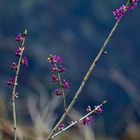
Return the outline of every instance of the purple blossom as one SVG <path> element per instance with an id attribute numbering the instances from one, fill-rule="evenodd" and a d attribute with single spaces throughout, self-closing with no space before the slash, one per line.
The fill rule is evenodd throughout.
<path id="1" fill-rule="evenodd" d="M 87 112 L 90 112 L 91 111 L 91 107 L 88 105 L 86 109 Z"/>
<path id="2" fill-rule="evenodd" d="M 97 108 L 95 105 L 95 113 L 100 114 L 103 112 L 103 108 L 102 110 L 101 106 L 97 106 Z"/>
<path id="3" fill-rule="evenodd" d="M 120 8 L 113 11 L 113 15 L 115 16 L 117 21 L 121 21 L 120 20 L 124 14 L 127 10 L 127 7 L 124 5 L 123 4 Z"/>
<path id="4" fill-rule="evenodd" d="M 59 128 L 60 132 L 61 131 L 63 130 L 65 126 L 64 123 L 61 123 L 58 128 Z"/>
<path id="5" fill-rule="evenodd" d="M 140 0 L 130 0 L 131 5 L 132 3 L 136 3 Z"/>
<path id="6" fill-rule="evenodd" d="M 10 86 L 14 86 L 14 81 L 15 81 L 14 77 L 10 77 L 7 81 L 7 85 Z"/>
<path id="7" fill-rule="evenodd" d="M 23 38 L 20 32 L 16 37 L 15 41 L 16 40 L 18 42 L 22 42 L 23 40 Z"/>
<path id="8" fill-rule="evenodd" d="M 55 93 L 57 96 L 61 96 L 62 94 L 62 93 L 61 89 L 57 89 L 56 88 Z"/>
<path id="9" fill-rule="evenodd" d="M 21 61 L 21 65 L 22 64 L 27 67 L 28 67 L 28 61 L 27 57 L 23 57 Z"/>
<path id="10" fill-rule="evenodd" d="M 54 58 L 56 62 L 61 63 L 62 61 L 61 57 L 59 56 L 55 56 L 55 58 Z"/>
<path id="11" fill-rule="evenodd" d="M 64 89 L 69 89 L 69 84 L 64 78 L 62 86 Z"/>
<path id="12" fill-rule="evenodd" d="M 15 71 L 17 70 L 17 65 L 14 61 L 11 67 L 12 70 Z"/>
<path id="13" fill-rule="evenodd" d="M 52 67 L 51 70 L 52 74 L 53 73 L 57 71 L 60 73 L 64 71 L 66 69 L 61 66 L 56 67 L 58 68 L 54 67 Z"/>
<path id="14" fill-rule="evenodd" d="M 51 70 L 52 73 L 56 72 L 58 70 L 54 67 L 52 67 Z"/>
<path id="15" fill-rule="evenodd" d="M 58 70 L 56 70 L 60 73 L 65 71 L 65 68 L 61 66 L 58 66 Z"/>
<path id="16" fill-rule="evenodd" d="M 58 74 L 65 71 L 65 68 L 60 65 L 62 61 L 60 57 L 55 55 L 50 54 L 48 58 L 48 60 L 50 63 L 52 67 L 51 68 L 51 72 L 53 73 L 51 77 L 51 81 L 54 83 L 58 83 L 59 89 L 57 89 L 56 88 L 55 93 L 57 96 L 61 96 L 62 94 L 62 88 L 65 89 L 69 90 L 67 89 L 69 89 L 69 84 L 65 79 L 61 81 L 61 76 L 62 75 Z M 60 75 L 60 80 L 59 78 Z"/>
<path id="17" fill-rule="evenodd" d="M 51 55 L 51 53 L 48 59 L 48 61 L 52 64 L 50 65 L 54 65 L 56 63 L 61 63 L 62 61 L 63 60 L 59 57 L 61 56 Z"/>
<path id="18" fill-rule="evenodd" d="M 83 120 L 81 124 L 84 125 L 88 125 L 92 123 L 93 121 L 93 117 L 91 116 L 89 116 L 84 119 Z"/>
<path id="19" fill-rule="evenodd" d="M 52 75 L 51 80 L 53 83 L 59 82 L 58 81 L 58 77 L 56 75 Z"/>
<path id="20" fill-rule="evenodd" d="M 113 15 L 115 16 L 117 21 L 119 22 L 122 17 L 125 13 L 127 11 L 132 10 L 137 7 L 137 4 L 139 0 L 130 0 L 129 3 L 129 5 L 125 6 L 126 5 L 122 5 L 120 8 L 113 11 Z"/>
<path id="21" fill-rule="evenodd" d="M 132 3 L 128 8 L 128 10 L 132 10 L 136 8 L 137 7 L 137 3 Z"/>
<path id="22" fill-rule="evenodd" d="M 129 5 L 128 10 L 132 10 L 137 7 L 137 4 L 139 0 L 130 0 L 130 7 Z"/>
<path id="23" fill-rule="evenodd" d="M 18 47 L 15 52 L 16 56 L 20 57 L 22 52 L 24 49 L 23 45 L 22 47 Z"/>

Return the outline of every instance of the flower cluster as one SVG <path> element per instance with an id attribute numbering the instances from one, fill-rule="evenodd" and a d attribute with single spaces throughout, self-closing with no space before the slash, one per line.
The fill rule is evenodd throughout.
<path id="1" fill-rule="evenodd" d="M 64 89 L 68 90 L 69 88 L 69 83 L 64 79 L 61 80 L 60 73 L 64 72 L 66 70 L 64 69 L 66 68 L 62 67 L 61 63 L 62 65 L 62 61 L 61 57 L 54 55 L 50 54 L 48 58 L 48 60 L 50 63 L 52 67 L 51 70 L 52 74 L 51 79 L 52 83 L 57 83 L 61 86 L 59 88 L 55 90 L 55 94 L 58 96 L 61 96 L 62 94 L 62 89 Z"/>
<path id="2" fill-rule="evenodd" d="M 92 123 L 93 121 L 93 116 L 89 116 L 83 119 L 81 124 L 84 125 L 88 125 Z M 102 110 L 101 106 L 95 106 L 94 109 L 94 113 L 99 115 L 100 114 L 103 112 L 103 108 Z M 86 109 L 86 110 L 88 113 L 92 111 L 91 106 L 88 105 Z"/>
<path id="3" fill-rule="evenodd" d="M 65 127 L 64 123 L 61 123 L 58 128 L 61 132 Z"/>
<path id="4" fill-rule="evenodd" d="M 95 111 L 94 112 L 99 115 L 100 114 L 103 112 L 103 108 L 102 110 L 101 106 L 95 106 Z"/>
<path id="5" fill-rule="evenodd" d="M 121 17 L 124 15 L 127 10 L 127 7 L 124 5 L 122 5 L 118 10 L 117 8 L 114 12 L 113 10 L 113 15 L 116 16 L 116 20 L 119 21 L 120 21 Z"/>
<path id="6" fill-rule="evenodd" d="M 15 79 L 14 77 L 10 77 L 7 81 L 7 85 L 11 86 L 15 86 L 14 85 L 15 81 L 14 83 Z"/>
<path id="7" fill-rule="evenodd" d="M 18 62 L 17 63 L 15 62 L 12 63 L 11 68 L 12 71 L 16 72 L 15 77 L 11 77 L 7 80 L 7 85 L 10 86 L 15 87 L 13 86 L 17 85 L 17 80 L 15 82 L 15 78 L 16 78 L 17 79 L 16 76 L 18 76 L 19 68 L 20 68 L 20 64 L 21 64 L 27 67 L 28 65 L 28 61 L 27 57 L 24 56 L 24 58 L 22 55 L 25 48 L 24 49 L 24 45 L 25 37 L 27 33 L 26 29 L 25 32 L 22 34 L 18 34 L 15 40 L 21 44 L 20 47 L 16 48 L 15 54 L 18 58 Z"/>
<path id="8" fill-rule="evenodd" d="M 136 8 L 137 4 L 139 0 L 130 0 L 130 7 L 129 5 L 128 10 L 134 10 L 132 9 Z"/>
<path id="9" fill-rule="evenodd" d="M 84 120 L 83 118 L 82 125 L 90 125 L 93 121 L 93 116 L 90 116 L 86 117 Z"/>
<path id="10" fill-rule="evenodd" d="M 113 14 L 118 22 L 119 22 L 122 17 L 127 11 L 132 10 L 135 8 L 136 8 L 137 4 L 139 0 L 130 0 L 128 5 L 123 5 L 119 8 L 113 11 Z"/>
<path id="11" fill-rule="evenodd" d="M 92 123 L 93 121 L 93 116 L 89 116 L 87 117 L 84 119 L 83 119 L 81 124 L 84 125 L 88 125 Z M 91 112 L 92 111 L 91 106 L 88 105 L 86 109 L 87 112 Z"/>

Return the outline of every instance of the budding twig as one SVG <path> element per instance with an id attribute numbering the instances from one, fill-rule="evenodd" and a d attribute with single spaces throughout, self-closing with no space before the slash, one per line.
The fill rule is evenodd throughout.
<path id="1" fill-rule="evenodd" d="M 67 107 L 66 104 L 66 102 L 64 90 L 62 86 L 62 82 L 60 74 L 58 71 L 58 68 L 56 64 L 54 62 L 54 65 L 57 70 L 57 72 L 56 70 L 59 82 L 62 95 L 63 102 L 64 106 L 64 113 Z"/>
<path id="2" fill-rule="evenodd" d="M 21 42 L 21 49 L 22 47 L 21 51 L 17 66 L 17 68 L 15 76 L 14 84 L 12 94 L 12 106 L 13 114 L 14 128 L 14 140 L 17 140 L 17 132 L 16 128 L 17 130 L 16 117 L 16 90 L 18 77 L 20 69 L 22 59 L 22 55 L 24 50 L 24 46 L 23 48 L 25 41 L 25 36 L 27 36 L 23 34 L 23 38 Z M 26 29 L 24 33 L 28 32 L 26 31 Z"/>
<path id="3" fill-rule="evenodd" d="M 68 106 L 66 110 L 58 122 L 49 134 L 46 140 L 50 140 L 52 137 L 52 136 L 56 130 L 63 121 L 73 106 L 77 100 L 77 99 L 79 96 L 86 83 L 88 79 L 91 74 L 91 73 L 95 67 L 98 61 L 101 57 L 104 52 L 106 47 L 107 47 L 107 45 L 109 42 L 113 34 L 117 28 L 119 24 L 120 20 L 117 20 L 115 24 L 109 34 L 105 41 L 101 47 L 100 51 L 99 52 L 91 65 L 83 80 L 80 86 L 72 100 L 69 106 Z M 126 6 L 128 6 L 130 2 L 130 0 L 128 0 L 126 4 Z"/>
<path id="4" fill-rule="evenodd" d="M 55 137 L 59 135 L 70 128 L 75 125 L 89 116 L 97 111 L 98 109 L 99 108 L 103 106 L 103 103 L 104 105 L 107 101 L 106 100 L 104 101 L 99 105 L 97 106 L 91 111 L 78 120 L 71 123 L 71 124 L 64 128 L 60 131 L 54 134 L 54 136 L 53 134 L 51 138 L 53 139 Z"/>
<path id="5" fill-rule="evenodd" d="M 90 76 L 92 71 L 96 65 L 96 63 L 97 63 L 99 59 L 102 55 L 107 45 L 111 38 L 111 37 L 118 26 L 118 22 L 119 23 L 117 20 L 109 35 L 105 41 L 98 54 L 94 60 L 92 64 L 84 78 L 80 86 L 72 100 L 70 104 L 67 108 L 63 115 L 62 116 L 59 121 L 52 130 L 48 136 L 46 140 L 50 140 L 53 134 L 58 127 L 63 121 L 67 115 L 68 113 L 71 109 L 77 100 L 77 99 L 79 96 L 89 77 Z"/>

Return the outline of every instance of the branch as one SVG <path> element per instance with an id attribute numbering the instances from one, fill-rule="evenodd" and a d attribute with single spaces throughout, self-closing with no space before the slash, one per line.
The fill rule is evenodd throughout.
<path id="1" fill-rule="evenodd" d="M 24 50 L 24 47 L 23 47 L 25 43 L 25 37 L 24 35 L 21 45 L 22 50 L 21 48 L 21 54 L 18 61 L 17 68 L 15 76 L 14 84 L 12 94 L 12 106 L 13 114 L 14 128 L 14 140 L 17 140 L 17 133 L 16 128 L 17 130 L 17 126 L 16 121 L 17 123 L 16 118 L 16 101 L 17 95 L 16 90 L 18 77 L 20 69 L 22 59 L 22 55 Z M 26 29 L 24 33 L 28 32 L 26 31 Z"/>
<path id="2" fill-rule="evenodd" d="M 78 120 L 72 123 L 60 131 L 56 133 L 51 137 L 52 139 L 57 136 L 59 135 L 70 128 L 75 125 L 89 116 L 94 113 L 96 113 L 97 110 L 103 106 L 103 103 L 104 105 L 107 101 L 106 100 L 104 101 L 99 105 L 94 108 L 94 110 L 93 110 Z"/>
<path id="3" fill-rule="evenodd" d="M 48 136 L 46 140 L 50 140 L 51 139 L 53 134 L 61 123 L 62 123 L 65 118 L 73 106 L 77 100 L 77 99 L 79 96 L 86 83 L 88 79 L 91 74 L 91 73 L 95 67 L 99 59 L 101 58 L 102 54 L 104 54 L 105 49 L 107 46 L 107 45 L 109 42 L 113 34 L 117 28 L 119 24 L 120 21 L 117 20 L 111 31 L 103 44 L 99 52 L 93 62 L 87 73 L 84 78 L 80 86 L 72 100 L 70 104 L 67 108 L 63 115 L 62 116 L 59 121 L 52 130 Z M 130 2 L 130 0 L 128 0 L 126 4 L 127 7 Z"/>
<path id="4" fill-rule="evenodd" d="M 62 82 L 60 74 L 58 71 L 58 68 L 56 64 L 54 62 L 54 65 L 57 70 L 57 72 L 56 70 L 59 82 L 62 95 L 63 102 L 64 106 L 64 113 L 67 107 L 66 104 L 66 102 L 64 90 L 62 86 Z"/>
<path id="5" fill-rule="evenodd" d="M 62 116 L 59 121 L 56 125 L 52 130 L 48 136 L 46 140 L 52 139 L 51 138 L 51 137 L 61 123 L 65 118 L 70 110 L 73 106 L 77 100 L 77 99 L 79 96 L 89 77 L 91 74 L 91 73 L 96 65 L 99 59 L 102 55 L 103 54 L 106 47 L 111 38 L 111 37 L 116 29 L 118 25 L 119 22 L 117 21 L 111 31 L 109 35 L 101 48 L 98 54 L 94 60 L 86 75 L 83 80 L 78 90 L 75 95 L 70 104 Z"/>

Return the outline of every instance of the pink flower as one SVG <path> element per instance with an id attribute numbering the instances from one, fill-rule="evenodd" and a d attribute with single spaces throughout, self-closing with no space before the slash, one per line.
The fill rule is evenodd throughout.
<path id="1" fill-rule="evenodd" d="M 58 66 L 58 70 L 56 70 L 60 73 L 65 71 L 65 68 L 61 67 L 63 66 Z"/>
<path id="2" fill-rule="evenodd" d="M 91 107 L 89 106 L 87 106 L 86 111 L 89 112 L 91 111 Z"/>
<path id="3" fill-rule="evenodd" d="M 12 70 L 15 71 L 17 70 L 17 65 L 14 61 L 11 67 Z"/>
<path id="4" fill-rule="evenodd" d="M 132 3 L 136 3 L 140 0 L 130 0 L 131 5 Z"/>
<path id="5" fill-rule="evenodd" d="M 56 67 L 58 68 L 52 67 L 51 70 L 52 74 L 53 73 L 57 71 L 60 73 L 64 71 L 66 69 L 61 66 Z"/>
<path id="6" fill-rule="evenodd" d="M 113 15 L 115 16 L 117 21 L 121 21 L 120 20 L 124 14 L 127 10 L 127 7 L 124 5 L 123 4 L 120 8 L 113 11 Z"/>
<path id="7" fill-rule="evenodd" d="M 61 131 L 63 130 L 65 126 L 63 122 L 62 124 L 60 124 L 58 128 L 59 128 L 60 132 Z"/>
<path id="8" fill-rule="evenodd" d="M 22 64 L 27 67 L 28 67 L 28 61 L 27 57 L 23 57 L 21 61 L 21 65 Z"/>
<path id="9" fill-rule="evenodd" d="M 97 108 L 95 105 L 95 113 L 100 114 L 103 112 L 103 108 L 102 110 L 101 106 L 97 106 Z"/>
<path id="10" fill-rule="evenodd" d="M 61 57 L 59 56 L 54 56 L 54 58 L 56 62 L 61 63 L 62 61 Z"/>
<path id="11" fill-rule="evenodd" d="M 58 80 L 57 76 L 53 75 L 52 74 L 51 81 L 54 83 L 58 82 Z"/>
<path id="12" fill-rule="evenodd" d="M 93 117 L 92 116 L 88 116 L 90 117 L 86 117 L 85 120 L 84 118 L 81 124 L 84 125 L 88 125 L 92 123 L 93 121 Z"/>
<path id="13" fill-rule="evenodd" d="M 50 65 L 54 65 L 56 63 L 61 63 L 62 61 L 63 60 L 59 57 L 61 56 L 51 55 L 51 53 L 48 59 L 48 61 L 52 64 Z"/>
<path id="14" fill-rule="evenodd" d="M 137 2 L 140 0 L 130 0 L 130 7 L 129 5 L 128 10 L 132 10 L 137 7 Z"/>
<path id="15" fill-rule="evenodd" d="M 126 11 L 133 10 L 135 7 L 136 9 L 137 4 L 139 0 L 130 0 L 128 5 L 127 6 L 123 5 L 118 9 L 117 9 L 113 11 L 113 15 L 115 16 L 117 21 L 119 22 L 122 17 L 125 13 Z"/>
<path id="16" fill-rule="evenodd" d="M 61 96 L 62 95 L 62 91 L 60 89 L 56 89 L 55 92 L 55 93 L 57 96 Z"/>
<path id="17" fill-rule="evenodd" d="M 57 69 L 54 67 L 52 67 L 51 70 L 52 73 L 56 72 Z"/>
<path id="18" fill-rule="evenodd" d="M 15 41 L 16 40 L 18 42 L 22 42 L 23 40 L 23 38 L 20 32 L 16 37 Z"/>
<path id="19" fill-rule="evenodd" d="M 69 89 L 69 84 L 64 78 L 62 86 L 64 89 Z"/>
<path id="20" fill-rule="evenodd" d="M 15 53 L 16 55 L 16 56 L 20 57 L 22 52 L 24 49 L 23 45 L 22 47 L 17 48 Z"/>
<path id="21" fill-rule="evenodd" d="M 7 81 L 7 85 L 10 86 L 14 86 L 14 81 L 16 80 L 12 77 L 10 77 Z"/>

